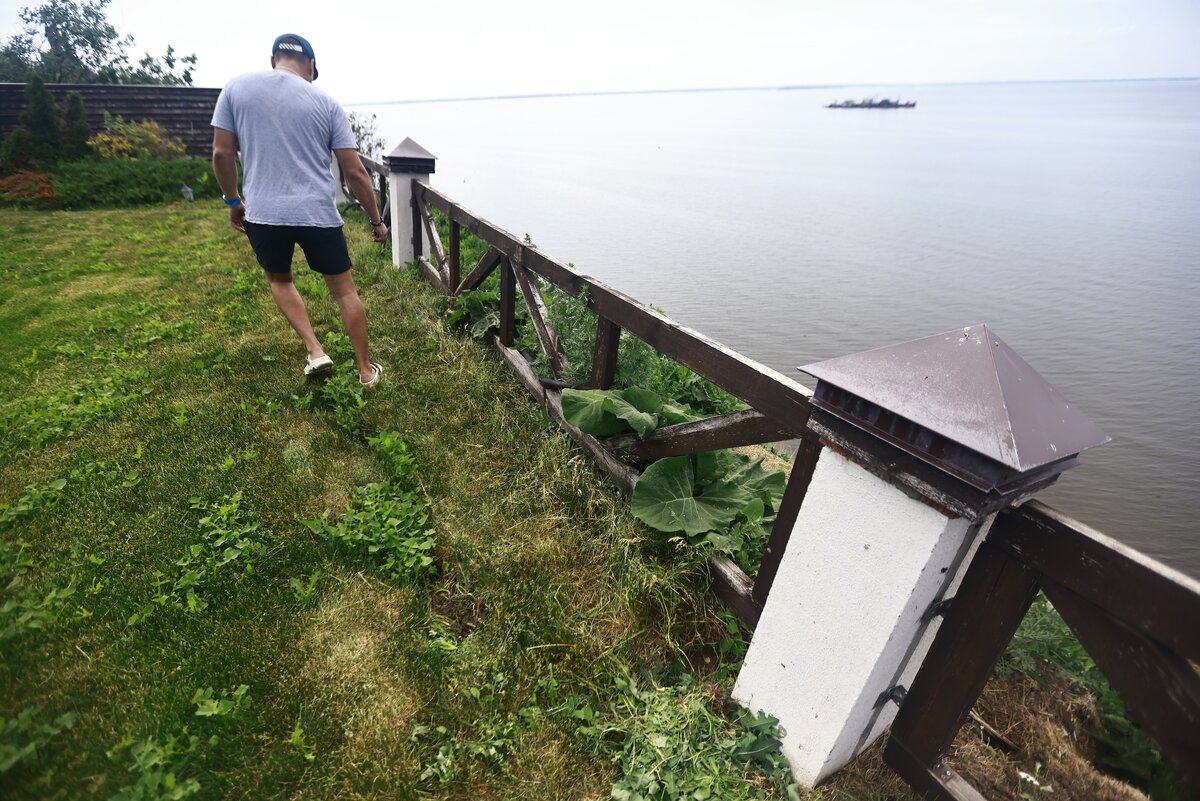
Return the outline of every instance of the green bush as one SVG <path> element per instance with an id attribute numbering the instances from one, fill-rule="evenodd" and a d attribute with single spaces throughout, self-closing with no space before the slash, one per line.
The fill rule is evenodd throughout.
<path id="1" fill-rule="evenodd" d="M 212 176 L 209 161 L 202 159 L 121 159 L 106 161 L 86 160 L 60 164 L 54 171 L 52 178 L 55 193 L 67 209 L 135 206 L 155 204 L 181 200 L 181 186 L 186 183 L 192 188 L 197 199 L 218 198 L 221 190 Z"/>
<path id="2" fill-rule="evenodd" d="M 169 137 L 161 124 L 154 120 L 126 121 L 119 115 L 114 117 L 105 111 L 105 130 L 87 139 L 85 143 L 104 159 L 182 158 L 185 154 L 185 146 L 178 137 Z"/>

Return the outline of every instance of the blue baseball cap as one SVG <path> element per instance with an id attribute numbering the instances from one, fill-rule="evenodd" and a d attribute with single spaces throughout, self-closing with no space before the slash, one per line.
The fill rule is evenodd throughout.
<path id="1" fill-rule="evenodd" d="M 315 55 L 312 46 L 305 38 L 296 34 L 286 33 L 277 37 L 273 44 L 271 52 L 272 56 L 282 50 L 301 53 L 314 62 L 314 69 L 313 80 L 317 78 L 317 71 L 315 63 Z"/>

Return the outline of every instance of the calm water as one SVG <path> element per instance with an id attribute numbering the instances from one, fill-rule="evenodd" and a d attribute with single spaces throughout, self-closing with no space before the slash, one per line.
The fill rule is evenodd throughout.
<path id="1" fill-rule="evenodd" d="M 464 205 L 519 236 L 528 232 L 539 247 L 755 359 L 798 378 L 797 365 L 985 322 L 1114 439 L 1091 451 L 1042 498 L 1061 510 L 1191 573 L 1200 576 L 1200 431 L 1195 412 L 1200 380 L 1200 336 L 1195 285 L 1200 261 L 1200 81 L 1173 81 L 691 93 L 391 105 L 356 108 L 378 114 L 380 130 L 392 144 L 409 135 L 439 157 L 433 183 Z M 913 110 L 826 110 L 830 100 L 875 95 L 918 100 Z"/>

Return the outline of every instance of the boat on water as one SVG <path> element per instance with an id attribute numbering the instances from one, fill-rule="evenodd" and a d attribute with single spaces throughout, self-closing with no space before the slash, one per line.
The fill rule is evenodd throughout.
<path id="1" fill-rule="evenodd" d="M 902 102 L 898 100 L 885 99 L 879 100 L 872 98 L 873 99 L 851 100 L 846 100 L 829 104 L 824 108 L 855 108 L 878 109 L 909 108 L 913 108 L 917 105 L 915 101 Z"/>

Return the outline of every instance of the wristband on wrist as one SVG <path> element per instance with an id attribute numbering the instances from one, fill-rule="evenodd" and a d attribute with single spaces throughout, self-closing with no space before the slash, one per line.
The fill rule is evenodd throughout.
<path id="1" fill-rule="evenodd" d="M 231 208 L 235 207 L 241 204 L 242 200 L 238 194 L 232 199 L 227 198 L 222 194 L 222 199 L 225 204 Z"/>
<path id="2" fill-rule="evenodd" d="M 381 216 L 380 219 L 376 221 L 377 220 L 368 220 L 370 225 L 373 227 L 377 227 L 381 226 L 385 224 L 383 219 Z"/>

